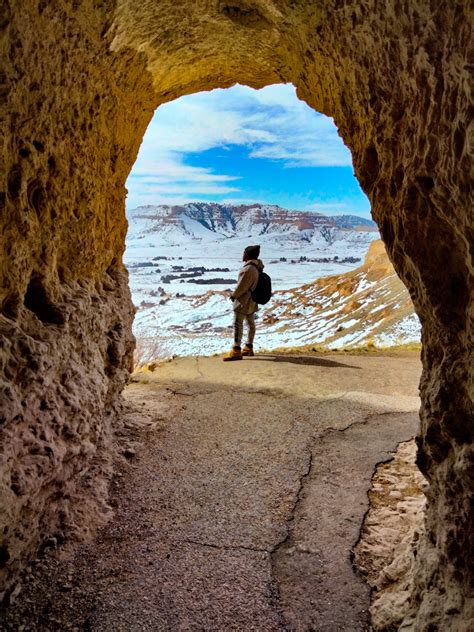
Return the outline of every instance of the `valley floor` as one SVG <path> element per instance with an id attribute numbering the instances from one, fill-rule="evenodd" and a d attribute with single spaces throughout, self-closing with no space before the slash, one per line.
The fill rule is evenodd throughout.
<path id="1" fill-rule="evenodd" d="M 357 540 L 368 505 L 367 495 L 376 464 L 389 458 L 399 443 L 413 437 L 417 427 L 419 364 L 418 353 L 398 355 L 263 355 L 224 365 L 220 358 L 183 358 L 159 365 L 152 371 L 137 372 L 126 392 L 127 408 L 120 436 L 122 454 L 111 487 L 115 515 L 93 542 L 80 546 L 66 561 L 54 551 L 37 564 L 3 623 L 4 629 L 51 630 L 137 631 L 142 630 L 318 630 L 326 632 L 365 630 L 368 622 L 369 588 L 351 566 L 351 550 Z"/>

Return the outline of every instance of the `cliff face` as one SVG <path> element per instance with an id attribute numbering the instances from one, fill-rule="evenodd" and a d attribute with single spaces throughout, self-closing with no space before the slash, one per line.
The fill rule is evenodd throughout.
<path id="1" fill-rule="evenodd" d="M 324 227 L 335 229 L 339 227 L 350 228 L 363 228 L 377 231 L 376 226 L 374 222 L 353 216 L 334 218 L 322 214 L 303 211 L 292 211 L 275 205 L 263 204 L 241 205 L 196 202 L 180 206 L 170 206 L 164 205 L 139 207 L 130 211 L 128 216 L 136 220 L 145 220 L 153 232 L 157 232 L 169 226 L 183 227 L 183 216 L 197 221 L 210 231 L 225 236 L 235 236 L 241 234 L 248 237 L 249 232 L 255 235 L 264 234 L 269 232 L 286 231 L 300 233 L 311 231 Z"/>
<path id="2" fill-rule="evenodd" d="M 155 106 L 185 94 L 240 82 L 255 87 L 291 81 L 310 106 L 333 117 L 353 156 L 356 175 L 369 198 L 391 260 L 410 292 L 423 326 L 423 361 L 421 426 L 418 441 L 418 463 L 429 480 L 426 534 L 418 557 L 412 609 L 418 628 L 459 626 L 469 615 L 467 598 L 473 572 L 467 552 L 473 550 L 472 470 L 474 465 L 472 404 L 469 392 L 472 362 L 472 212 L 469 205 L 468 92 L 469 1 L 323 0 L 206 2 L 109 0 L 99 3 L 50 3 L 8 0 L 2 6 L 0 41 L 3 62 L 0 74 L 0 105 L 3 134 L 1 186 L 1 388 L 2 490 L 0 564 L 4 586 L 9 586 L 19 567 L 42 539 L 93 523 L 90 499 L 98 489 L 108 455 L 113 413 L 130 364 L 132 307 L 121 259 L 125 238 L 124 184 Z"/>

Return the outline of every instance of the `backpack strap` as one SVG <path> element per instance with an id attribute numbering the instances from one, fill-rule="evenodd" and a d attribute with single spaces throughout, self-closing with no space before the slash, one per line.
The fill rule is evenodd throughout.
<path id="1" fill-rule="evenodd" d="M 252 262 L 249 262 L 245 265 L 250 265 L 254 267 L 257 271 L 258 273 L 258 277 L 254 287 L 251 290 L 250 288 L 251 295 L 253 291 L 254 292 L 258 284 L 260 279 L 261 269 L 256 264 Z"/>

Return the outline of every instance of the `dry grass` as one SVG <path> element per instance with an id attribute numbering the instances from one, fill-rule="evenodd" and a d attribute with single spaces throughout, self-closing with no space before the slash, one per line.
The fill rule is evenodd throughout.
<path id="1" fill-rule="evenodd" d="M 154 363 L 169 359 L 172 355 L 165 342 L 159 338 L 153 337 L 142 337 L 136 339 L 136 345 L 134 353 L 134 370 L 141 369 L 149 366 Z"/>

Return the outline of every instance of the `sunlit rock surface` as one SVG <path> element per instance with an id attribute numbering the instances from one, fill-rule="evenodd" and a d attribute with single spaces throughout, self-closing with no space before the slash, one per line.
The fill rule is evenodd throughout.
<path id="1" fill-rule="evenodd" d="M 104 0 L 100 3 L 6 1 L 0 21 L 2 57 L 0 103 L 3 135 L 1 186 L 1 257 L 2 493 L 0 564 L 5 587 L 43 539 L 83 528 L 98 519 L 89 499 L 98 494 L 107 459 L 114 408 L 127 376 L 133 346 L 130 332 L 133 312 L 122 261 L 125 234 L 124 185 L 145 129 L 157 104 L 192 92 L 240 83 L 258 87 L 277 82 L 294 82 L 300 97 L 318 110 L 333 117 L 353 156 L 356 175 L 372 203 L 373 213 L 398 274 L 408 286 L 423 327 L 422 403 L 418 463 L 429 480 L 426 533 L 417 558 L 412 606 L 418 629 L 467 629 L 473 602 L 468 600 L 472 583 L 473 518 L 472 375 L 472 209 L 469 199 L 470 159 L 466 137 L 469 118 L 467 55 L 471 23 L 468 0 L 435 3 L 428 0 L 334 1 L 237 0 L 233 2 Z M 82 486 L 92 493 L 75 493 Z"/>
<path id="2" fill-rule="evenodd" d="M 369 584 L 372 590 L 371 623 L 374 630 L 397 629 L 405 617 L 413 589 L 414 574 L 417 551 L 417 544 L 424 529 L 424 521 L 425 497 L 423 492 L 426 482 L 416 465 L 416 446 L 414 441 L 409 441 L 400 444 L 392 459 L 379 465 L 376 470 L 372 479 L 372 487 L 369 493 L 370 508 L 365 518 L 359 541 L 354 549 L 354 563 Z"/>

